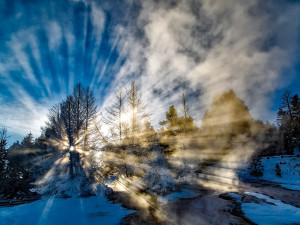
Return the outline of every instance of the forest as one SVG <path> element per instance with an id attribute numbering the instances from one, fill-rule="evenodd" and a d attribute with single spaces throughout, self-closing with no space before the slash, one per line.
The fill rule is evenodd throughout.
<path id="1" fill-rule="evenodd" d="M 300 147 L 300 100 L 298 94 L 292 95 L 288 90 L 282 95 L 280 108 L 277 113 L 277 123 L 263 122 L 252 117 L 247 106 L 231 89 L 214 97 L 211 106 L 206 111 L 202 118 L 202 123 L 200 127 L 196 125 L 190 111 L 189 97 L 183 90 L 178 106 L 171 105 L 165 115 L 165 119 L 160 122 L 158 128 L 154 128 L 151 123 L 151 114 L 155 112 L 155 105 L 144 105 L 142 93 L 133 81 L 130 86 L 116 91 L 114 99 L 104 112 L 99 111 L 93 91 L 79 83 L 74 88 L 73 92 L 62 101 L 50 108 L 48 115 L 48 121 L 41 128 L 41 136 L 34 138 L 31 132 L 20 141 L 16 141 L 8 147 L 9 130 L 3 126 L 0 135 L 0 178 L 1 182 L 0 193 L 2 198 L 13 199 L 21 199 L 29 196 L 39 198 L 43 196 L 54 196 L 66 198 L 74 196 L 91 196 L 100 193 L 108 195 L 114 191 L 107 184 L 114 182 L 119 185 L 119 189 L 152 195 L 168 194 L 180 184 L 201 184 L 216 188 L 220 186 L 235 186 L 234 179 L 243 179 L 237 171 L 247 168 L 254 177 L 259 177 L 263 175 L 264 169 L 260 162 L 262 157 L 282 155 L 294 155 Z M 219 170 L 220 166 L 231 170 Z M 222 179 L 230 175 L 230 181 Z M 149 109 L 154 109 L 150 114 Z"/>

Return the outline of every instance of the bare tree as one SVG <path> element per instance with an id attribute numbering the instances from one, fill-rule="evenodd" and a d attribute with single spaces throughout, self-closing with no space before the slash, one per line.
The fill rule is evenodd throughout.
<path id="1" fill-rule="evenodd" d="M 59 104 L 57 104 L 50 109 L 48 115 L 48 120 L 46 123 L 47 131 L 44 129 L 48 136 L 52 139 L 60 140 L 63 136 L 63 124 L 61 116 L 61 105 Z"/>
<path id="2" fill-rule="evenodd" d="M 96 100 L 93 93 L 90 89 L 89 86 L 84 92 L 83 105 L 84 125 L 83 129 L 84 131 L 83 146 L 83 150 L 86 151 L 90 143 L 89 142 L 91 135 L 95 134 L 95 127 L 93 127 L 94 123 L 95 120 L 97 115 L 97 111 Z"/>
<path id="3" fill-rule="evenodd" d="M 297 120 L 297 113 L 295 113 L 295 109 L 297 109 L 294 106 L 296 102 L 296 106 L 298 101 L 296 96 L 292 97 L 290 92 L 289 91 L 285 91 L 281 98 L 282 100 L 279 110 L 277 114 L 277 120 L 279 131 L 281 143 L 282 147 L 280 148 L 284 149 L 287 154 L 294 154 L 294 148 L 296 148 L 299 144 L 297 140 L 298 138 L 297 132 L 299 126 Z"/>
<path id="4" fill-rule="evenodd" d="M 75 141 L 76 127 L 74 116 L 74 100 L 73 96 L 67 96 L 67 99 L 61 103 L 61 116 L 63 123 L 64 127 L 64 131 L 68 139 L 69 145 L 69 146 L 73 146 Z"/>
<path id="5" fill-rule="evenodd" d="M 187 119 L 188 115 L 188 108 L 186 95 L 184 90 L 182 93 L 181 102 L 183 110 L 184 118 Z"/>
<path id="6" fill-rule="evenodd" d="M 104 118 L 104 122 L 110 126 L 112 137 L 117 136 L 118 138 L 119 143 L 121 143 L 123 138 L 123 133 L 124 133 L 123 129 L 124 129 L 123 121 L 124 107 L 125 103 L 125 99 L 122 93 L 122 92 L 121 88 L 115 95 L 115 100 L 110 107 L 106 108 L 107 114 L 108 115 Z"/>
<path id="7" fill-rule="evenodd" d="M 183 132 L 186 133 L 187 129 L 188 112 L 187 100 L 184 90 L 182 93 L 181 103 L 183 112 Z"/>
<path id="8" fill-rule="evenodd" d="M 134 143 L 134 140 L 139 130 L 141 130 L 142 125 L 145 119 L 147 119 L 150 115 L 151 114 L 144 112 L 146 111 L 146 107 L 147 106 L 142 103 L 142 95 L 139 91 L 135 84 L 135 82 L 131 82 L 131 87 L 127 94 L 128 101 L 129 105 L 130 121 L 131 134 L 130 135 Z"/>
<path id="9" fill-rule="evenodd" d="M 292 107 L 291 105 L 291 101 L 292 99 L 290 91 L 286 90 L 282 96 L 282 98 L 281 96 L 282 102 L 280 108 L 280 110 L 286 110 L 285 115 L 288 115 L 292 120 L 293 116 L 293 115 L 291 107 Z"/>
<path id="10" fill-rule="evenodd" d="M 83 106 L 84 96 L 84 91 L 85 91 L 82 85 L 80 83 L 76 85 L 73 92 L 73 97 L 74 101 L 73 103 L 74 111 L 73 109 L 75 126 L 76 141 L 76 145 L 78 145 L 79 139 L 80 136 L 82 131 L 82 127 L 84 123 L 84 117 L 85 115 Z"/>
<path id="11" fill-rule="evenodd" d="M 190 107 L 189 102 L 185 93 L 185 91 L 183 91 L 182 94 L 180 101 L 181 107 L 182 107 L 183 117 L 180 118 L 179 121 L 181 128 L 181 132 L 183 132 L 185 134 L 191 131 L 195 130 L 196 126 L 193 121 L 193 117 L 189 115 L 189 109 Z"/>
<path id="12" fill-rule="evenodd" d="M 69 171 L 71 179 L 75 178 L 74 177 L 74 168 L 77 164 L 77 156 L 74 150 L 75 138 L 77 132 L 76 131 L 76 125 L 74 115 L 74 100 L 73 96 L 67 96 L 67 98 L 61 105 L 61 110 L 62 120 L 64 124 L 65 132 L 67 136 L 69 144 L 70 155 L 69 158 Z"/>

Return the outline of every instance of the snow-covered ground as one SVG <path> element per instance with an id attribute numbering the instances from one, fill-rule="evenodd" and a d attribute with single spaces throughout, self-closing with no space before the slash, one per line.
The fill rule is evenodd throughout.
<path id="1" fill-rule="evenodd" d="M 69 224 L 76 225 L 86 225 L 99 224 L 103 225 L 110 224 L 108 225 L 118 224 L 123 217 L 133 212 L 134 211 L 123 208 L 118 204 L 114 204 L 110 202 L 104 197 L 91 197 L 87 198 L 70 198 L 66 199 L 58 198 L 50 198 L 46 200 L 40 200 L 27 204 L 11 207 L 4 207 L 0 208 L 0 224 L 19 225 L 61 225 L 59 224 L 65 225 Z"/>
<path id="2" fill-rule="evenodd" d="M 300 156 L 295 156 L 281 155 L 283 156 L 262 157 L 261 162 L 263 166 L 263 176 L 257 178 L 250 175 L 251 168 L 248 170 L 241 169 L 239 172 L 240 176 L 247 179 L 251 179 L 268 181 L 276 183 L 285 188 L 292 190 L 300 190 Z M 277 173 L 276 168 L 277 163 L 281 172 L 281 176 Z"/>
<path id="3" fill-rule="evenodd" d="M 163 204 L 167 204 L 168 202 L 172 202 L 178 200 L 178 199 L 187 198 L 192 198 L 198 196 L 198 194 L 190 190 L 184 189 L 183 190 L 176 192 L 174 192 L 170 194 L 163 196 L 159 197 L 158 200 L 159 202 Z"/>
<path id="4" fill-rule="evenodd" d="M 300 190 L 300 157 L 294 156 L 274 156 L 272 157 L 263 157 L 262 160 L 262 165 L 264 166 L 264 170 L 263 175 L 260 179 L 274 182 L 278 183 L 283 187 L 294 190 Z M 276 174 L 276 169 L 275 171 L 276 164 L 278 164 L 281 170 L 281 177 L 277 175 Z"/>
<path id="5" fill-rule="evenodd" d="M 259 199 L 265 200 L 265 202 L 261 202 L 257 203 L 253 202 L 249 203 L 242 203 L 241 207 L 243 212 L 244 212 L 246 217 L 247 217 L 255 223 L 259 225 L 272 225 L 295 224 L 300 224 L 300 208 L 295 207 L 284 203 L 279 200 L 275 200 L 265 195 L 256 193 L 246 192 L 247 195 L 253 196 Z"/>

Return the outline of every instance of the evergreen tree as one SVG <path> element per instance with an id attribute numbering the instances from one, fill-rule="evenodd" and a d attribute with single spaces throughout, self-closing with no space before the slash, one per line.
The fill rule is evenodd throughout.
<path id="1" fill-rule="evenodd" d="M 33 138 L 34 140 L 32 133 L 30 132 L 29 134 L 24 137 L 21 143 L 21 146 L 24 148 L 29 148 L 29 149 L 34 147 L 34 142 Z"/>
<path id="2" fill-rule="evenodd" d="M 300 127 L 299 112 L 299 99 L 297 93 L 295 96 L 291 96 L 290 92 L 286 91 L 281 98 L 282 100 L 279 110 L 277 114 L 277 120 L 279 129 L 279 133 L 281 141 L 282 148 L 285 150 L 286 154 L 293 154 L 296 147 L 299 147 L 299 131 Z"/>
<path id="3" fill-rule="evenodd" d="M 244 149 L 243 145 L 251 143 L 251 128 L 254 121 L 249 112 L 249 110 L 242 100 L 237 97 L 233 90 L 229 91 L 215 97 L 213 100 L 211 108 L 205 112 L 202 122 L 201 133 L 201 137 L 203 137 L 203 144 L 207 150 L 214 150 L 214 154 L 209 154 L 211 155 L 207 156 L 218 160 L 226 154 L 230 153 L 233 149 Z"/>
<path id="4" fill-rule="evenodd" d="M 16 142 L 7 150 L 6 148 L 7 142 L 7 132 L 6 128 L 2 128 L 0 135 L 0 150 L 1 148 L 0 157 L 0 165 L 1 169 L 0 174 L 2 183 L 0 186 L 0 193 L 9 198 L 18 197 L 25 194 L 29 195 L 33 194 L 29 190 L 31 186 L 32 178 L 30 172 L 29 173 L 30 167 L 29 155 L 33 150 L 33 139 L 31 133 L 24 137 L 22 143 Z M 3 158 L 4 160 L 4 165 L 3 162 Z"/>
<path id="5" fill-rule="evenodd" d="M 259 177 L 263 176 L 264 168 L 263 164 L 262 166 L 261 158 L 259 157 L 253 157 L 250 164 L 251 172 L 250 170 L 250 175 L 257 177 Z"/>
<path id="6" fill-rule="evenodd" d="M 282 177 L 282 171 L 280 165 L 277 163 L 276 162 L 275 168 L 275 172 L 277 177 Z"/>
<path id="7" fill-rule="evenodd" d="M 162 131 L 163 135 L 164 136 L 174 137 L 180 134 L 187 134 L 191 132 L 191 131 L 195 131 L 196 127 L 191 116 L 188 115 L 188 108 L 187 99 L 185 93 L 183 92 L 181 100 L 181 104 L 183 113 L 183 117 L 179 117 L 177 111 L 173 105 L 170 107 L 168 112 L 166 112 L 166 120 L 160 122 L 160 125 L 164 127 Z"/>
<path id="8" fill-rule="evenodd" d="M 156 132 L 154 128 L 153 127 L 150 122 L 146 122 L 144 126 L 143 133 L 144 140 L 143 142 L 147 144 L 145 145 L 149 145 L 149 144 L 154 142 L 155 140 L 156 142 Z"/>
<path id="9" fill-rule="evenodd" d="M 170 154 L 174 152 L 175 152 L 176 148 L 177 139 L 176 138 L 182 131 L 182 118 L 178 117 L 177 111 L 173 105 L 172 105 L 166 113 L 166 120 L 162 121 L 159 123 L 162 127 L 161 132 L 161 136 L 160 143 L 163 145 L 168 146 L 164 148 L 165 153 Z"/>
<path id="10" fill-rule="evenodd" d="M 1 181 L 5 175 L 4 173 L 5 173 L 4 171 L 6 167 L 6 163 L 7 151 L 6 147 L 7 145 L 7 130 L 4 126 L 0 131 L 0 175 Z"/>
<path id="11" fill-rule="evenodd" d="M 22 148 L 22 146 L 19 141 L 14 142 L 11 146 L 10 149 L 11 150 L 18 149 Z"/>
<path id="12" fill-rule="evenodd" d="M 252 137 L 251 138 L 253 143 L 255 143 L 256 154 L 258 157 L 267 156 L 272 156 L 280 154 L 280 149 L 278 146 L 279 139 L 278 138 L 278 131 L 276 127 L 272 124 L 267 121 L 266 123 L 263 122 L 259 120 L 255 120 L 251 127 L 251 133 Z"/>
<path id="13" fill-rule="evenodd" d="M 249 134 L 251 125 L 253 121 L 248 108 L 241 99 L 237 97 L 233 90 L 229 90 L 231 91 L 226 92 L 221 95 L 215 97 L 212 104 L 211 109 L 206 111 L 203 118 L 202 123 L 202 130 L 209 130 L 213 133 L 222 135 L 225 134 L 231 136 L 231 137 L 242 134 Z"/>
<path id="14" fill-rule="evenodd" d="M 31 170 L 33 160 L 37 155 L 38 151 L 35 146 L 34 139 L 32 134 L 31 132 L 25 136 L 22 140 L 20 146 L 20 148 L 17 148 L 17 144 L 15 149 L 13 149 L 9 152 L 11 160 L 13 161 L 13 163 L 19 167 L 25 168 L 29 170 L 30 168 Z"/>
<path id="15" fill-rule="evenodd" d="M 165 130 L 163 131 L 163 135 L 166 135 L 171 137 L 175 137 L 180 131 L 181 126 L 180 125 L 180 119 L 179 119 L 177 111 L 173 105 L 169 108 L 169 110 L 170 111 L 166 112 L 166 120 L 160 122 L 161 127 L 162 126 L 165 126 Z"/>

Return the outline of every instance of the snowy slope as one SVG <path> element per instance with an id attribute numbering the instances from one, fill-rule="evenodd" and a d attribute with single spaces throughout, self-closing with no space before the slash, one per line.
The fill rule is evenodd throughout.
<path id="1" fill-rule="evenodd" d="M 103 225 L 110 224 L 108 225 L 118 224 L 123 217 L 133 212 L 133 211 L 122 208 L 119 204 L 114 204 L 110 202 L 104 197 L 90 197 L 88 198 L 71 198 L 67 199 L 57 198 L 50 198 L 46 200 L 41 200 L 30 203 L 13 207 L 6 207 L 0 208 L 0 224 L 19 225 L 33 225 L 37 224 L 42 225 L 65 225 L 69 224 L 76 225 L 88 225 L 99 224 Z"/>
<path id="2" fill-rule="evenodd" d="M 268 196 L 256 193 L 246 192 L 247 195 L 253 196 L 259 199 L 265 200 L 266 202 L 257 203 L 251 202 L 253 203 L 242 203 L 242 210 L 248 218 L 254 222 L 259 225 L 272 225 L 295 224 L 300 224 L 300 209 L 298 208 L 282 202 L 281 201 L 272 199 Z"/>
<path id="3" fill-rule="evenodd" d="M 262 165 L 264 166 L 264 170 L 263 175 L 260 179 L 274 182 L 279 183 L 284 187 L 294 190 L 300 190 L 300 157 L 294 156 L 274 156 L 272 157 L 263 157 L 262 160 Z M 281 177 L 277 176 L 276 173 L 275 168 L 276 164 L 279 164 L 281 171 Z"/>

